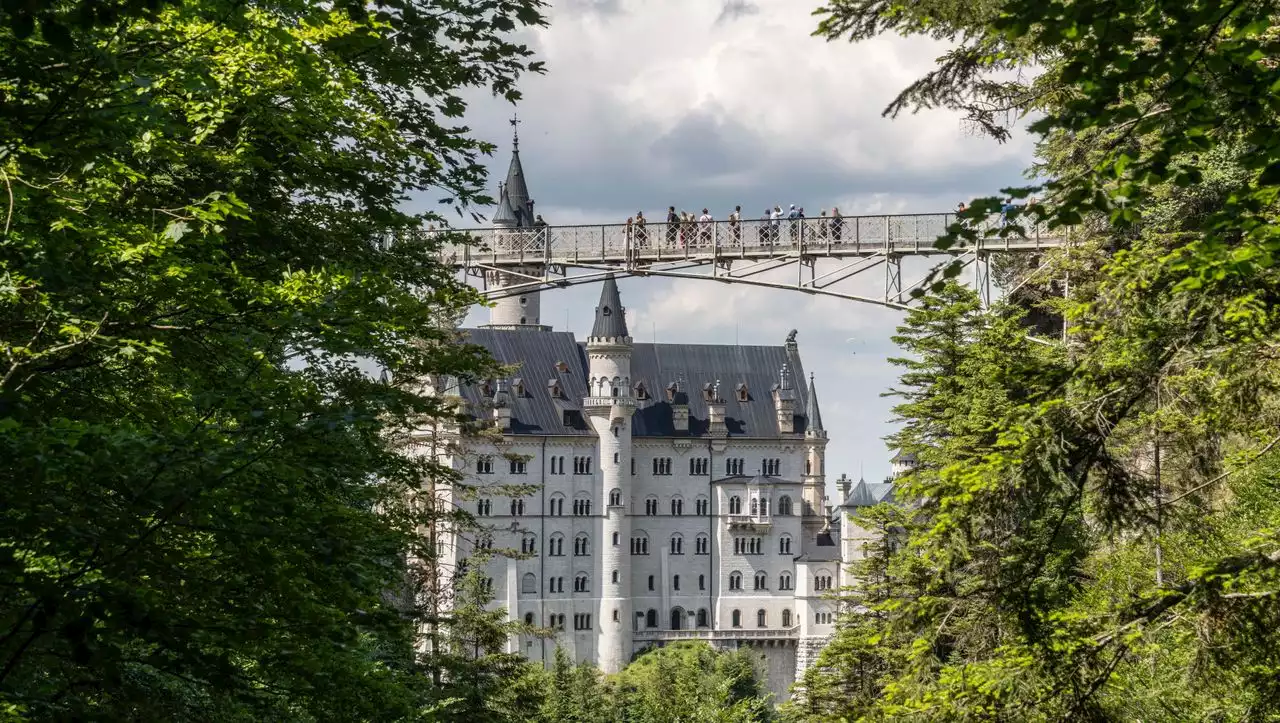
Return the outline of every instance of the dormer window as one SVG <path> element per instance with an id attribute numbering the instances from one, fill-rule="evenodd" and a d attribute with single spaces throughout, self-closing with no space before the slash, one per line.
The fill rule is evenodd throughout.
<path id="1" fill-rule="evenodd" d="M 492 394 L 493 388 L 490 380 L 486 380 L 481 383 L 481 392 L 484 397 L 490 397 Z"/>
<path id="2" fill-rule="evenodd" d="M 604 306 L 601 310 L 601 314 L 606 317 L 611 316 L 611 310 L 609 306 Z"/>
<path id="3" fill-rule="evenodd" d="M 745 382 L 737 385 L 736 390 L 737 401 L 743 403 L 748 402 L 750 399 L 749 388 Z"/>
<path id="4" fill-rule="evenodd" d="M 702 391 L 704 400 L 710 402 L 715 400 L 715 392 L 713 383 L 707 383 L 703 385 Z"/>
<path id="5" fill-rule="evenodd" d="M 566 362 L 562 361 L 557 361 L 555 364 L 555 368 L 557 372 L 562 373 L 567 373 L 569 368 Z"/>
<path id="6" fill-rule="evenodd" d="M 673 401 L 678 388 L 676 382 L 673 382 L 666 386 L 666 396 L 668 402 Z"/>
<path id="7" fill-rule="evenodd" d="M 547 387 L 551 397 L 554 398 L 564 398 L 564 393 L 559 381 L 555 379 L 552 379 L 548 381 Z"/>
<path id="8" fill-rule="evenodd" d="M 634 397 L 638 400 L 644 400 L 649 398 L 647 390 L 643 382 L 637 382 L 633 387 Z"/>
<path id="9" fill-rule="evenodd" d="M 512 393 L 518 397 L 525 397 L 525 390 L 522 378 L 513 378 L 512 383 Z"/>

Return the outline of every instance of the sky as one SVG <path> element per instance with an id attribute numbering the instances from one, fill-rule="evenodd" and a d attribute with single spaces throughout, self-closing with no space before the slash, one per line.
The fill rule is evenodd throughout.
<path id="1" fill-rule="evenodd" d="M 519 107 L 485 96 L 473 97 L 466 121 L 477 135 L 500 145 L 489 164 L 492 196 L 510 161 L 511 113 L 519 111 L 521 159 L 536 209 L 550 224 L 620 223 L 640 209 L 651 219 L 663 218 L 669 205 L 723 219 L 740 203 L 747 218 L 757 218 L 766 206 L 798 204 L 811 216 L 837 205 L 844 215 L 884 213 L 939 213 L 955 209 L 956 203 L 1019 184 L 1033 152 L 1030 138 L 1019 132 L 1005 145 L 969 132 L 956 114 L 939 110 L 883 119 L 880 112 L 907 84 L 927 72 L 946 46 L 931 40 L 890 37 L 854 44 L 814 39 L 814 0 L 563 0 L 549 8 L 550 27 L 521 34 L 549 71 L 522 81 Z M 827 474 L 830 487 L 841 474 L 876 482 L 889 474 L 891 453 L 883 438 L 894 430 L 889 392 L 899 373 L 887 360 L 898 353 L 890 338 L 903 313 L 882 307 L 789 291 L 690 280 L 625 278 L 618 281 L 633 337 L 642 341 L 780 345 L 795 328 L 805 370 L 814 372 L 828 435 Z M 600 286 L 588 285 L 542 293 L 542 323 L 586 338 Z M 876 296 L 883 283 L 883 271 L 843 282 L 840 292 Z M 929 267 L 903 263 L 903 284 L 917 280 Z M 489 311 L 476 307 L 465 326 L 485 324 Z"/>

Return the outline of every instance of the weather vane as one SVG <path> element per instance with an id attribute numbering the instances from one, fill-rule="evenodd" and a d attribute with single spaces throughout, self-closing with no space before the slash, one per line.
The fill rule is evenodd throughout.
<path id="1" fill-rule="evenodd" d="M 518 114 L 513 113 L 513 117 L 509 122 L 513 128 L 513 147 L 518 150 L 518 126 L 521 122 L 518 118 Z"/>

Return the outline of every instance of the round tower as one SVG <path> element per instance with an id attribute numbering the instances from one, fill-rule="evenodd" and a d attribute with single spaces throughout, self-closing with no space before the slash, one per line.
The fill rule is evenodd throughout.
<path id="1" fill-rule="evenodd" d="M 546 227 L 538 222 L 526 182 L 518 149 L 518 133 L 513 133 L 513 153 L 505 183 L 500 185 L 498 203 L 491 221 L 493 228 L 492 242 L 497 253 L 517 253 L 541 256 L 550 240 Z M 523 328 L 546 330 L 551 328 L 540 324 L 540 294 L 534 288 L 495 300 L 490 315 L 489 328 Z M 542 272 L 539 268 L 521 266 L 506 271 L 492 270 L 485 273 L 489 286 L 499 289 L 524 284 L 539 277 Z M 512 124 L 515 128 L 519 120 L 512 119 Z"/>
<path id="2" fill-rule="evenodd" d="M 632 340 L 628 333 L 616 283 L 610 275 L 604 283 L 591 334 L 586 341 L 589 364 L 588 395 L 584 400 L 583 411 L 599 440 L 600 498 L 605 502 L 597 577 L 600 591 L 597 661 L 604 673 L 615 673 L 622 669 L 631 658 L 632 624 L 630 558 L 627 552 L 631 533 L 627 505 L 630 499 L 631 423 L 635 405 L 630 376 Z"/>

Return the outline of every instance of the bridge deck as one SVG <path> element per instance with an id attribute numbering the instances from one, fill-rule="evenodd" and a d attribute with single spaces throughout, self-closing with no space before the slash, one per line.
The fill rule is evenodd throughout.
<path id="1" fill-rule="evenodd" d="M 448 245 L 443 249 L 446 260 L 457 268 L 475 265 L 521 267 L 556 265 L 621 266 L 645 265 L 679 260 L 762 259 L 792 256 L 851 258 L 884 255 L 953 255 L 978 251 L 1032 252 L 1063 245 L 1066 237 L 1064 230 L 1010 225 L 1003 229 L 996 218 L 980 225 L 981 238 L 977 244 L 942 251 L 933 244 L 956 220 L 954 214 L 927 214 L 807 218 L 794 220 L 744 220 L 736 224 L 728 221 L 567 226 L 546 226 L 527 229 L 490 228 L 467 231 L 475 240 L 472 245 Z"/>

